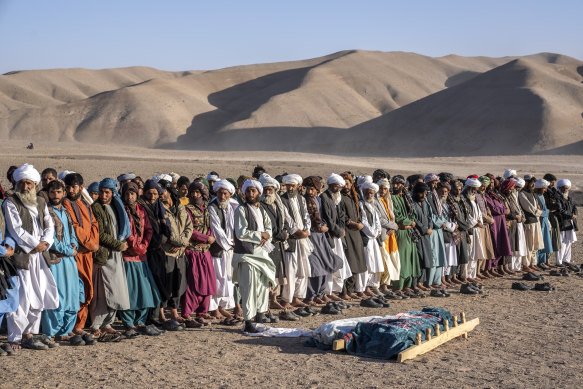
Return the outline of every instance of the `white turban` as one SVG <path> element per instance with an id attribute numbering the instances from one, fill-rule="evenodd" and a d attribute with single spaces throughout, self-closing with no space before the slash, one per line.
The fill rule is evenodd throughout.
<path id="1" fill-rule="evenodd" d="M 32 165 L 28 164 L 24 164 L 16 169 L 13 174 L 13 179 L 17 182 L 22 181 L 20 180 L 26 179 L 32 181 L 36 184 L 39 184 L 41 179 L 39 172 Z"/>
<path id="2" fill-rule="evenodd" d="M 372 183 L 373 181 L 371 176 L 367 175 L 363 175 L 363 176 L 358 177 L 357 181 L 357 185 L 360 187 L 362 185 L 366 182 L 368 183 Z"/>
<path id="3" fill-rule="evenodd" d="M 572 185 L 570 180 L 568 179 L 562 179 L 557 182 L 556 187 L 559 188 L 566 186 L 569 188 L 571 188 Z"/>
<path id="4" fill-rule="evenodd" d="M 507 179 L 512 176 L 516 176 L 517 174 L 516 170 L 508 169 L 504 171 L 503 176 L 504 179 Z"/>
<path id="5" fill-rule="evenodd" d="M 173 183 L 177 183 L 180 177 L 180 175 L 176 173 L 172 172 L 168 175 L 172 177 L 172 181 Z"/>
<path id="6" fill-rule="evenodd" d="M 469 187 L 478 188 L 482 186 L 481 182 L 477 179 L 475 178 L 468 178 L 465 182 L 465 186 Z"/>
<path id="7" fill-rule="evenodd" d="M 525 186 L 525 182 L 523 178 L 517 177 L 512 179 L 516 182 L 516 186 L 522 188 Z"/>
<path id="8" fill-rule="evenodd" d="M 164 181 L 172 182 L 172 178 L 170 175 L 166 174 L 159 174 L 157 175 L 152 177 L 152 180 L 156 182 L 157 183 L 161 180 L 166 180 Z"/>
<path id="9" fill-rule="evenodd" d="M 363 192 L 368 189 L 373 190 L 374 193 L 377 193 L 379 189 L 379 186 L 376 184 L 371 182 L 365 181 L 360 187 L 361 191 Z"/>
<path id="10" fill-rule="evenodd" d="M 340 175 L 333 173 L 331 173 L 327 179 L 327 184 L 329 185 L 333 184 L 337 184 L 343 187 L 346 184 L 344 179 Z"/>
<path id="11" fill-rule="evenodd" d="M 545 188 L 549 186 L 550 184 L 547 180 L 543 179 L 540 179 L 535 182 L 535 188 Z"/>
<path id="12" fill-rule="evenodd" d="M 222 179 L 215 182 L 213 188 L 214 192 L 217 193 L 220 189 L 224 189 L 228 191 L 232 196 L 235 192 L 235 188 L 229 181 L 225 179 Z"/>
<path id="13" fill-rule="evenodd" d="M 220 179 L 218 175 L 213 174 L 209 173 L 206 178 L 208 182 L 209 181 L 213 181 L 215 182 L 219 180 Z"/>
<path id="14" fill-rule="evenodd" d="M 65 170 L 58 173 L 57 178 L 62 181 L 64 181 L 64 178 L 69 174 L 76 173 L 73 171 Z"/>
<path id="15" fill-rule="evenodd" d="M 380 187 L 384 187 L 390 189 L 391 187 L 389 180 L 385 178 L 383 178 L 376 182 L 376 184 Z"/>
<path id="16" fill-rule="evenodd" d="M 259 180 L 263 187 L 267 187 L 269 186 L 274 188 L 278 191 L 280 190 L 280 186 L 279 182 L 266 173 L 264 173 L 260 175 Z"/>
<path id="17" fill-rule="evenodd" d="M 241 190 L 244 195 L 246 193 L 246 189 L 250 187 L 255 187 L 259 192 L 261 195 L 263 192 L 263 188 L 260 182 L 256 180 L 246 180 L 243 185 Z"/>
<path id="18" fill-rule="evenodd" d="M 287 174 L 289 175 L 285 175 L 282 179 L 282 183 L 287 185 L 288 184 L 297 185 L 301 185 L 303 181 L 302 177 L 300 175 L 294 174 Z"/>

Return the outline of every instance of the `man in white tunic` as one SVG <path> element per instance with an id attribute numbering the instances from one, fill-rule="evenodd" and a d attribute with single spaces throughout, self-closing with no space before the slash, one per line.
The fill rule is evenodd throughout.
<path id="1" fill-rule="evenodd" d="M 302 301 L 306 296 L 310 274 L 310 270 L 309 256 L 313 248 L 309 239 L 311 224 L 311 220 L 309 216 L 305 200 L 303 196 L 299 195 L 299 190 L 303 180 L 302 177 L 296 174 L 290 174 L 283 177 L 282 182 L 287 191 L 281 198 L 283 204 L 287 210 L 290 217 L 288 221 L 290 229 L 290 236 L 288 240 L 289 248 L 285 253 L 284 258 L 287 280 L 287 284 L 283 285 L 282 297 L 285 302 L 296 307 L 306 307 L 307 305 Z"/>
<path id="2" fill-rule="evenodd" d="M 46 337 L 34 337 L 39 331 L 42 311 L 46 309 L 56 309 L 59 305 L 58 288 L 45 258 L 54 238 L 54 226 L 45 201 L 41 196 L 37 198 L 36 187 L 40 182 L 40 174 L 32 165 L 24 164 L 15 170 L 13 177 L 16 183 L 16 192 L 5 200 L 3 204 L 7 231 L 15 241 L 16 245 L 14 257 L 18 268 L 18 274 L 20 281 L 18 310 L 7 315 L 8 341 L 14 349 L 21 347 L 42 350 L 57 345 Z"/>
<path id="3" fill-rule="evenodd" d="M 368 239 L 364 249 L 368 273 L 366 293 L 380 294 L 379 288 L 380 286 L 380 276 L 384 270 L 384 262 L 380 251 L 378 239 L 381 234 L 381 228 L 380 217 L 378 211 L 374 205 L 375 201 L 375 196 L 379 189 L 378 185 L 367 181 L 360 186 L 363 197 L 363 201 L 359 203 L 363 223 L 364 227 L 362 231 Z"/>
<path id="4" fill-rule="evenodd" d="M 471 242 L 469 246 L 469 262 L 467 266 L 467 274 L 462 274 L 462 278 L 466 278 L 471 282 L 476 282 L 477 280 L 478 260 L 485 259 L 485 255 L 482 242 L 483 238 L 482 230 L 483 226 L 482 214 L 479 207 L 475 201 L 477 190 L 481 185 L 480 181 L 475 178 L 468 178 L 465 183 L 465 187 L 462 192 L 462 197 L 466 202 L 468 210 L 468 221 L 469 225 L 472 230 L 471 238 Z"/>
<path id="5" fill-rule="evenodd" d="M 231 316 L 226 310 L 235 307 L 232 263 L 234 242 L 234 217 L 235 209 L 240 205 L 232 197 L 235 193 L 235 188 L 227 179 L 222 179 L 215 182 L 214 187 L 216 195 L 209 205 L 209 213 L 212 233 L 216 240 L 211 246 L 210 250 L 213 260 L 217 282 L 217 294 L 211 297 L 209 308 L 211 313 L 217 309 L 222 316 Z"/>

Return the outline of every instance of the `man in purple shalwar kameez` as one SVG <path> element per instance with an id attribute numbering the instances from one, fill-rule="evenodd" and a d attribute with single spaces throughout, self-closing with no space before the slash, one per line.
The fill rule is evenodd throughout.
<path id="1" fill-rule="evenodd" d="M 181 315 L 186 321 L 186 327 L 196 328 L 209 323 L 204 319 L 208 311 L 211 296 L 215 295 L 217 291 L 215 270 L 209 248 L 215 240 L 211 233 L 210 226 L 210 218 L 207 206 L 209 198 L 209 192 L 206 186 L 200 181 L 196 181 L 189 186 L 188 195 L 190 202 L 185 208 L 193 223 L 193 233 L 186 251 L 187 265 L 187 289 L 181 299 Z M 189 320 L 191 313 L 196 313 L 196 320 Z"/>
<path id="2" fill-rule="evenodd" d="M 494 259 L 490 260 L 489 267 L 492 271 L 497 268 L 497 273 L 503 275 L 508 273 L 503 270 L 504 263 L 503 258 L 505 256 L 511 256 L 512 254 L 508 233 L 506 217 L 509 211 L 496 191 L 497 181 L 496 179 L 488 175 L 491 181 L 486 190 L 485 197 L 488 207 L 494 220 L 494 223 L 490 225 L 490 228 L 495 255 Z"/>

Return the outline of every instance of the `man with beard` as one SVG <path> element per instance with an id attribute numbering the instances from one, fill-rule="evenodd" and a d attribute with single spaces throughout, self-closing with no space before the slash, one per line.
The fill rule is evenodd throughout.
<path id="1" fill-rule="evenodd" d="M 466 274 L 461 276 L 471 282 L 477 282 L 477 276 L 480 260 L 486 260 L 486 255 L 483 242 L 485 238 L 484 235 L 485 231 L 481 212 L 480 208 L 476 202 L 476 194 L 481 185 L 482 185 L 478 178 L 470 177 L 465 181 L 465 187 L 462 192 L 462 197 L 466 204 L 468 211 L 468 217 L 471 240 L 469 250 L 469 261 Z"/>
<path id="2" fill-rule="evenodd" d="M 501 197 L 506 207 L 510 211 L 506 218 L 511 250 L 511 255 L 504 258 L 508 272 L 512 273 L 520 271 L 522 266 L 522 259 L 527 253 L 523 222 L 525 219 L 522 209 L 519 205 L 515 192 L 515 188 L 517 181 L 512 179 L 507 179 L 501 183 Z"/>
<path id="3" fill-rule="evenodd" d="M 368 297 L 365 293 L 367 276 L 366 259 L 364 253 L 364 248 L 365 244 L 361 231 L 364 227 L 361 216 L 358 197 L 354 185 L 352 176 L 348 173 L 342 173 L 341 176 L 345 181 L 345 185 L 341 191 L 342 195 L 340 205 L 344 218 L 343 223 L 346 227 L 345 241 L 346 245 L 345 251 L 352 275 L 345 283 L 341 297 L 343 299 L 359 299 Z"/>
<path id="4" fill-rule="evenodd" d="M 488 268 L 490 275 L 503 275 L 507 273 L 504 269 L 503 257 L 511 255 L 510 240 L 508 235 L 506 215 L 510 212 L 506 207 L 497 191 L 499 184 L 496 178 L 490 174 L 481 177 L 482 182 L 486 185 L 486 190 L 484 195 L 490 214 L 493 219 L 490 229 L 495 258 L 489 261 Z"/>
<path id="5" fill-rule="evenodd" d="M 417 230 L 413 236 L 413 230 L 416 224 L 414 220 L 416 216 L 412 201 L 409 197 L 405 189 L 405 178 L 399 174 L 392 177 L 392 193 L 391 198 L 393 203 L 395 216 L 395 222 L 399 225 L 399 230 L 395 233 L 396 235 L 400 261 L 400 278 L 392 283 L 393 291 L 402 298 L 416 297 L 420 297 L 420 292 L 416 292 L 415 288 L 417 278 L 421 273 L 418 254 L 415 242 L 419 237 Z"/>
<path id="6" fill-rule="evenodd" d="M 212 315 L 220 314 L 226 318 L 225 323 L 229 325 L 235 324 L 239 319 L 239 317 L 242 312 L 239 303 L 239 299 L 235 299 L 235 286 L 233 282 L 233 271 L 232 264 L 234 241 L 234 211 L 240 204 L 232 197 L 236 191 L 234 186 L 227 180 L 219 180 L 214 185 L 216 193 L 216 198 L 209 204 L 210 226 L 212 233 L 216 240 L 210 247 L 210 252 L 212 256 L 215 271 L 217 287 L 217 291 L 215 295 L 211 297 L 209 308 Z M 228 312 L 227 309 L 235 308 L 233 315 Z"/>
<path id="7" fill-rule="evenodd" d="M 390 181 L 386 178 L 382 178 L 376 183 L 379 187 L 379 191 L 375 200 L 375 205 L 381 217 L 381 236 L 379 242 L 381 253 L 384 257 L 384 270 L 381 276 L 381 287 L 380 291 L 387 297 L 393 299 L 399 299 L 389 288 L 393 281 L 399 281 L 400 265 L 400 260 L 397 241 L 395 233 L 399 228 L 395 220 L 394 207 L 390 192 Z"/>
<path id="8" fill-rule="evenodd" d="M 341 190 L 345 183 L 344 179 L 338 174 L 332 173 L 327 179 L 328 188 L 320 197 L 320 201 L 321 205 L 320 210 L 322 222 L 326 224 L 328 231 L 326 235 L 327 240 L 335 254 L 342 260 L 342 267 L 333 274 L 327 277 L 325 294 L 328 300 L 335 301 L 343 301 L 340 297 L 336 296 L 333 292 L 341 293 L 344 286 L 345 280 L 349 278 L 352 274 L 344 251 L 343 242 L 345 235 L 344 216 L 342 207 L 340 207 L 341 197 Z"/>
<path id="9" fill-rule="evenodd" d="M 271 242 L 275 247 L 269 254 L 275 266 L 276 272 L 275 276 L 276 280 L 276 285 L 270 292 L 270 309 L 288 309 L 293 307 L 286 302 L 284 307 L 276 300 L 279 293 L 280 286 L 285 286 L 287 282 L 284 263 L 284 245 L 289 237 L 289 229 L 287 212 L 277 195 L 280 188 L 279 183 L 265 172 L 258 178 L 263 187 L 263 193 L 261 197 L 261 206 L 270 218 L 272 227 L 272 236 Z M 286 311 L 279 316 L 285 320 L 296 320 L 296 315 Z"/>
<path id="10" fill-rule="evenodd" d="M 454 264 L 454 260 L 447 259 L 451 267 L 450 272 L 451 275 L 450 280 L 457 284 L 461 284 L 466 281 L 465 277 L 467 265 L 469 261 L 469 249 L 468 244 L 470 240 L 469 231 L 470 227 L 468 217 L 469 212 L 467 204 L 461 195 L 463 184 L 458 180 L 453 179 L 450 181 L 451 189 L 451 195 L 447 197 L 448 211 L 450 215 L 450 219 L 456 223 L 459 234 L 452 233 L 456 246 L 457 258 L 457 263 Z"/>
<path id="11" fill-rule="evenodd" d="M 326 283 L 332 276 L 343 265 L 342 259 L 335 254 L 324 234 L 328 232 L 328 228 L 321 218 L 321 200 L 319 196 L 321 189 L 321 182 L 319 177 L 311 176 L 303 180 L 303 185 L 306 189 L 305 198 L 307 208 L 310 218 L 311 229 L 309 239 L 313 246 L 313 250 L 309 257 L 311 271 L 306 299 L 303 301 L 309 305 L 316 304 L 325 304 L 331 301 L 326 298 Z M 310 307 L 303 309 L 307 314 L 314 314 Z"/>
<path id="12" fill-rule="evenodd" d="M 19 305 L 16 311 L 7 314 L 8 341 L 14 350 L 22 347 L 39 350 L 49 349 L 48 345 L 43 342 L 44 338 L 36 338 L 32 336 L 39 333 L 42 311 L 46 309 L 56 309 L 59 305 L 58 289 L 53 276 L 47 263 L 48 251 L 54 240 L 54 226 L 45 201 L 42 197 L 37 197 L 36 188 L 41 178 L 39 173 L 32 165 L 24 164 L 16 169 L 13 174 L 13 178 L 16 184 L 15 193 L 9 196 L 2 204 L 5 217 L 6 231 L 16 242 L 14 257 L 20 283 L 19 292 Z"/>
<path id="13" fill-rule="evenodd" d="M 560 195 L 555 186 L 558 178 L 552 174 L 548 173 L 542 178 L 549 182 L 548 188 L 544 194 L 545 202 L 546 205 L 549 210 L 549 220 L 551 227 L 552 249 L 553 252 L 558 252 L 561 247 L 561 237 L 559 223 L 560 203 L 559 197 Z M 551 265 L 549 260 L 552 253 L 547 253 L 547 262 Z"/>
<path id="14" fill-rule="evenodd" d="M 538 271 L 535 267 L 537 263 L 537 254 L 538 250 L 543 249 L 544 245 L 539 219 L 542 214 L 542 210 L 537 196 L 534 192 L 534 188 L 536 179 L 533 175 L 525 175 L 525 187 L 519 192 L 518 197 L 519 204 L 524 211 L 525 217 L 524 227 L 525 231 L 527 247 L 527 257 L 523 267 L 529 271 Z"/>
<path id="15" fill-rule="evenodd" d="M 187 261 L 187 288 L 181 299 L 181 314 L 188 328 L 194 328 L 209 324 L 205 319 L 210 318 L 208 312 L 211 296 L 216 294 L 216 277 L 212 257 L 209 251 L 210 245 L 216 241 L 210 230 L 210 219 L 207 204 L 209 200 L 209 192 L 206 186 L 201 182 L 194 182 L 189 186 L 188 195 L 190 202 L 185 208 L 192 222 L 193 228 L 192 236 L 185 252 Z M 195 312 L 197 317 L 193 320 L 188 319 Z"/>
<path id="16" fill-rule="evenodd" d="M 364 235 L 368 240 L 364 248 L 368 276 L 367 277 L 366 289 L 367 295 L 373 295 L 384 296 L 379 290 L 380 284 L 380 275 L 384 270 L 384 261 L 380 251 L 378 239 L 381 234 L 381 227 L 380 216 L 375 205 L 375 196 L 379 189 L 378 185 L 368 182 L 364 182 L 361 186 L 361 190 L 363 197 L 363 201 L 359 204 L 362 217 L 363 231 Z"/>
<path id="17" fill-rule="evenodd" d="M 559 222 L 561 238 L 561 248 L 557 253 L 556 260 L 557 266 L 561 266 L 571 264 L 571 248 L 573 243 L 577 241 L 576 232 L 578 230 L 577 221 L 577 208 L 569 194 L 571 183 L 569 179 L 562 179 L 557 182 L 558 193 L 559 197 L 558 198 L 560 205 Z"/>
<path id="18" fill-rule="evenodd" d="M 537 267 L 543 270 L 548 270 L 547 255 L 553 253 L 553 248 L 551 230 L 551 226 L 549 220 L 549 211 L 546 205 L 545 197 L 544 195 L 550 183 L 544 179 L 540 179 L 535 182 L 534 192 L 538 198 L 542 213 L 540 217 L 541 230 L 543 238 L 543 242 L 545 247 L 537 252 Z"/>
<path id="19" fill-rule="evenodd" d="M 428 286 L 436 286 L 438 287 L 442 285 L 442 280 L 445 281 L 443 275 L 443 269 L 447 263 L 446 253 L 445 249 L 444 230 L 447 226 L 447 215 L 444 211 L 443 206 L 437 191 L 437 186 L 439 182 L 439 178 L 435 173 L 431 173 L 425 176 L 424 181 L 429 186 L 429 191 L 426 199 L 431 209 L 432 219 L 431 228 L 432 226 L 432 232 L 430 236 L 431 246 L 433 257 L 432 263 L 436 269 L 437 274 L 433 274 L 433 284 L 427 283 Z M 442 294 L 448 294 L 443 290 Z M 439 279 L 439 283 L 434 282 Z"/>
<path id="20" fill-rule="evenodd" d="M 146 212 L 153 231 L 151 240 L 146 253 L 148 265 L 160 295 L 160 301 L 167 301 L 170 297 L 170 293 L 166 289 L 166 256 L 162 246 L 169 238 L 171 233 L 170 223 L 166 215 L 165 209 L 160 198 L 164 191 L 154 180 L 150 179 L 145 182 L 143 195 L 138 200 L 138 202 Z M 159 303 L 156 308 L 151 311 L 150 318 L 151 323 L 157 325 L 161 325 L 164 317 L 163 307 L 162 309 Z"/>
<path id="21" fill-rule="evenodd" d="M 441 268 L 439 268 L 437 263 L 434 263 L 434 257 L 431 242 L 431 236 L 433 232 L 433 214 L 430 206 L 426 200 L 430 187 L 426 184 L 422 182 L 418 182 L 413 186 L 412 197 L 414 202 L 413 205 L 415 209 L 415 226 L 421 238 L 416 242 L 420 265 L 423 267 L 424 275 L 424 282 L 425 286 L 428 290 L 432 288 L 431 292 L 431 296 L 436 297 L 446 297 L 446 294 L 441 293 L 440 289 L 441 281 Z"/>
<path id="22" fill-rule="evenodd" d="M 285 271 L 288 283 L 283 286 L 282 297 L 285 302 L 295 307 L 306 307 L 307 305 L 302 301 L 306 296 L 308 285 L 308 280 L 311 272 L 309 260 L 309 256 L 313 248 L 308 238 L 310 233 L 311 223 L 308 213 L 305 199 L 299 193 L 303 178 L 296 174 L 289 174 L 284 176 L 282 182 L 286 189 L 286 193 L 280 198 L 286 209 L 289 216 L 289 232 L 291 236 L 288 239 L 289 246 L 284 255 Z"/>
<path id="23" fill-rule="evenodd" d="M 439 181 L 437 184 L 436 189 L 437 195 L 442 208 L 442 214 L 444 219 L 443 236 L 445 246 L 446 262 L 443 268 L 442 277 L 442 285 L 451 287 L 455 285 L 450 275 L 450 270 L 457 265 L 456 237 L 459 241 L 459 234 L 457 222 L 457 209 L 452 200 L 453 200 L 449 194 L 451 190 L 451 185 L 446 181 Z"/>
<path id="24" fill-rule="evenodd" d="M 488 176 L 484 175 L 478 178 L 481 184 L 477 191 L 475 200 L 480 210 L 484 227 L 482 228 L 481 235 L 483 237 L 482 246 L 485 258 L 478 261 L 477 277 L 481 279 L 487 279 L 495 277 L 501 277 L 503 276 L 492 271 L 491 270 L 491 265 L 496 257 L 492 238 L 491 227 L 494 223 L 494 219 L 491 214 L 491 209 L 487 206 L 486 195 L 486 189 L 489 185 L 491 180 Z"/>
<path id="25" fill-rule="evenodd" d="M 130 303 L 125 269 L 123 262 L 122 252 L 128 248 L 127 238 L 131 236 L 131 228 L 129 219 L 116 188 L 117 182 L 111 178 L 105 178 L 100 183 L 98 201 L 92 204 L 92 209 L 99 225 L 99 249 L 94 255 L 93 281 L 94 289 L 93 300 L 90 306 L 90 312 L 92 323 L 91 327 L 93 336 L 98 337 L 100 341 L 108 342 L 120 340 L 121 335 L 111 327 L 115 319 L 118 310 L 130 310 Z"/>
<path id="26" fill-rule="evenodd" d="M 65 194 L 65 186 L 61 181 L 53 180 L 46 187 L 50 203 L 48 210 L 52 218 L 55 229 L 54 241 L 49 251 L 51 260 L 50 268 L 57 286 L 59 294 L 59 305 L 57 309 L 50 309 L 43 311 L 41 320 L 43 333 L 46 337 L 60 341 L 70 341 L 71 345 L 77 346 L 86 344 L 80 335 L 68 336 L 74 328 L 80 306 L 80 288 L 79 277 L 75 258 L 79 245 L 72 224 L 71 218 L 66 209 L 61 205 Z"/>
<path id="27" fill-rule="evenodd" d="M 67 194 L 67 198 L 63 200 L 63 206 L 70 216 L 78 243 L 77 254 L 75 258 L 77 263 L 77 268 L 79 277 L 83 283 L 84 295 L 84 299 L 80 304 L 75 325 L 73 332 L 77 335 L 82 336 L 86 344 L 91 344 L 95 342 L 90 334 L 84 330 L 89 311 L 89 306 L 93 298 L 93 253 L 97 251 L 99 247 L 99 229 L 97 220 L 94 215 L 90 205 L 82 197 L 84 179 L 79 173 L 73 173 L 66 176 L 64 180 Z"/>
<path id="28" fill-rule="evenodd" d="M 127 283 L 129 298 L 129 309 L 118 313 L 126 330 L 125 336 L 130 338 L 138 335 L 138 331 L 149 336 L 156 336 L 162 333 L 153 325 L 145 326 L 150 309 L 157 307 L 160 302 L 160 296 L 150 269 L 147 263 L 147 249 L 154 234 L 146 210 L 137 202 L 139 187 L 133 182 L 127 182 L 122 186 L 123 202 L 130 222 L 131 234 L 127 240 L 128 247 L 122 254 Z"/>
<path id="29" fill-rule="evenodd" d="M 164 190 L 161 197 L 165 212 L 170 224 L 170 237 L 162 246 L 166 257 L 164 287 L 167 293 L 168 297 L 167 301 L 162 301 L 161 309 L 170 308 L 171 320 L 165 323 L 165 328 L 173 331 L 179 330 L 184 320 L 179 316 L 178 311 L 180 300 L 187 288 L 187 260 L 185 255 L 185 251 L 189 244 L 193 233 L 193 223 L 184 206 L 180 204 L 178 197 L 178 193 L 170 181 L 160 180 L 158 183 Z M 161 313 L 161 319 L 166 320 L 165 316 Z"/>
<path id="30" fill-rule="evenodd" d="M 264 322 L 268 320 L 264 313 L 268 311 L 269 288 L 275 284 L 275 267 L 268 253 L 274 248 L 270 243 L 271 235 L 271 219 L 260 206 L 260 199 L 263 189 L 259 181 L 253 180 L 246 180 L 242 187 L 246 202 L 235 210 L 235 243 L 233 259 L 234 276 L 239 284 L 241 294 L 243 313 L 245 324 L 244 331 L 250 333 L 259 332 L 252 321 L 255 317 L 256 322 Z"/>

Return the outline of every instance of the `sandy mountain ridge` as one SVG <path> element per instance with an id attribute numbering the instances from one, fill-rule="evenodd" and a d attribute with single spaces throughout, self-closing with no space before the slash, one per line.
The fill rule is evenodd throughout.
<path id="1" fill-rule="evenodd" d="M 102 144 L 112 143 L 144 146 L 194 149 L 275 150 L 403 156 L 521 154 L 551 152 L 583 153 L 583 62 L 563 55 L 544 53 L 529 56 L 496 58 L 450 56 L 435 58 L 404 52 L 343 51 L 323 57 L 299 61 L 240 66 L 210 71 L 167 72 L 143 67 L 98 70 L 62 69 L 12 72 L 0 76 L 0 138 L 75 141 Z"/>

